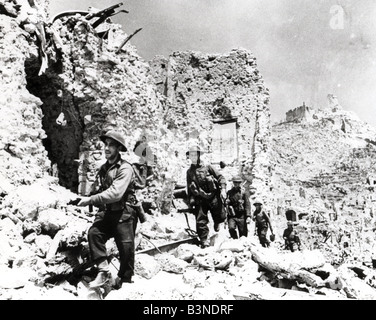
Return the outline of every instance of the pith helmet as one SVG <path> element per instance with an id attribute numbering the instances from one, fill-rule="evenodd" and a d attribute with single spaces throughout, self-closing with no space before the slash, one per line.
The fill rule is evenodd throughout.
<path id="1" fill-rule="evenodd" d="M 261 200 L 257 199 L 256 199 L 253 204 L 255 207 L 257 204 L 262 205 L 262 204 Z"/>
<path id="2" fill-rule="evenodd" d="M 110 138 L 118 142 L 122 147 L 122 151 L 126 152 L 127 150 L 126 146 L 125 145 L 125 140 L 124 136 L 120 133 L 113 130 L 111 130 L 106 133 L 100 136 L 100 138 L 104 143 L 106 138 Z"/>
<path id="3" fill-rule="evenodd" d="M 241 182 L 244 180 L 239 176 L 235 176 L 230 180 L 233 182 Z"/>

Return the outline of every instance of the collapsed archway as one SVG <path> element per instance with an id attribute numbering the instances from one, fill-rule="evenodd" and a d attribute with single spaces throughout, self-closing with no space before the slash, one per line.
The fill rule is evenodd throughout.
<path id="1" fill-rule="evenodd" d="M 38 57 L 26 59 L 25 64 L 27 87 L 30 93 L 40 98 L 43 103 L 41 107 L 43 113 L 42 126 L 46 133 L 47 137 L 42 141 L 52 165 L 53 174 L 58 176 L 59 184 L 69 189 L 73 192 L 77 192 L 79 181 L 77 168 L 80 146 L 83 140 L 84 123 L 80 115 L 77 102 L 72 94 L 64 88 L 63 80 L 58 76 L 61 72 L 61 64 L 58 62 L 49 66 L 45 73 L 38 75 L 41 65 Z"/>

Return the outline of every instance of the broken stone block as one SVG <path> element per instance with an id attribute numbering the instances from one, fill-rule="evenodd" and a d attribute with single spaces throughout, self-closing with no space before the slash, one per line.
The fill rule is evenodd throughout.
<path id="1" fill-rule="evenodd" d="M 30 276 L 30 272 L 26 272 L 28 271 L 24 269 L 12 269 L 4 267 L 0 267 L 0 288 L 11 289 L 20 288 L 25 286 L 28 282 Z"/>
<path id="2" fill-rule="evenodd" d="M 193 262 L 192 263 L 196 265 L 200 268 L 202 268 L 205 270 L 210 270 L 214 271 L 214 259 L 213 255 L 207 255 L 203 256 L 194 256 Z"/>
<path id="3" fill-rule="evenodd" d="M 194 288 L 200 287 L 204 287 L 206 282 L 206 274 L 197 270 L 190 269 L 186 269 L 184 273 L 183 274 L 183 279 L 184 283 L 188 284 Z"/>
<path id="4" fill-rule="evenodd" d="M 200 249 L 198 246 L 190 244 L 182 244 L 175 250 L 174 254 L 176 257 L 182 260 L 189 262 L 191 262 L 194 256 L 194 255 L 198 253 Z"/>
<path id="5" fill-rule="evenodd" d="M 27 243 L 31 244 L 32 243 L 34 242 L 37 236 L 38 235 L 34 232 L 31 233 L 24 238 L 24 242 Z"/>
<path id="6" fill-rule="evenodd" d="M 77 293 L 78 299 L 83 300 L 101 300 L 101 296 L 100 292 L 89 287 L 89 284 L 85 281 L 80 281 L 77 285 Z"/>
<path id="7" fill-rule="evenodd" d="M 38 235 L 35 240 L 36 250 L 36 254 L 41 257 L 45 257 L 50 248 L 50 247 L 52 240 L 48 235 Z"/>
<path id="8" fill-rule="evenodd" d="M 220 245 L 218 250 L 219 252 L 223 251 L 228 250 L 232 252 L 241 252 L 245 249 L 243 243 L 237 239 L 232 239 L 225 241 Z"/>
<path id="9" fill-rule="evenodd" d="M 16 250 L 10 245 L 9 238 L 5 235 L 1 233 L 0 234 L 0 263 L 3 264 L 7 264 L 9 260 L 13 260 L 15 256 Z"/>
<path id="10" fill-rule="evenodd" d="M 42 210 L 38 215 L 38 221 L 40 222 L 42 229 L 48 233 L 53 235 L 55 234 L 66 226 L 69 220 L 68 218 L 63 211 L 57 209 L 49 208 L 50 209 Z"/>
<path id="11" fill-rule="evenodd" d="M 216 254 L 213 260 L 214 266 L 215 269 L 224 270 L 228 269 L 232 262 L 233 264 L 234 260 L 234 256 L 231 250 L 224 250 L 219 253 Z"/>
<path id="12" fill-rule="evenodd" d="M 343 290 L 346 294 L 348 298 L 358 299 L 365 300 L 372 300 L 376 299 L 376 290 L 369 285 L 364 280 L 360 279 L 354 271 L 349 268 L 349 265 L 345 264 L 339 266 L 337 270 L 340 278 L 343 285 Z"/>
<path id="13" fill-rule="evenodd" d="M 136 274 L 147 279 L 150 279 L 158 273 L 162 269 L 160 264 L 153 257 L 146 254 L 138 254 L 137 256 L 136 254 L 135 265 L 135 274 Z"/>
<path id="14" fill-rule="evenodd" d="M 177 258 L 170 254 L 162 254 L 157 256 L 156 255 L 156 259 L 162 267 L 162 270 L 168 272 L 176 273 L 178 274 L 182 274 L 187 266 L 189 266 L 187 262 L 181 259 Z"/>

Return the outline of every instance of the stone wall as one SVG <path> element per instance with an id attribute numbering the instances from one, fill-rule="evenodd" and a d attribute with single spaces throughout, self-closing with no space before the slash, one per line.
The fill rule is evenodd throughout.
<path id="1" fill-rule="evenodd" d="M 14 19 L 5 15 L 0 15 L 0 84 L 1 90 L 0 101 L 0 111 L 1 115 L 0 126 L 0 179 L 2 186 L 0 189 L 5 189 L 4 184 L 20 185 L 21 184 L 31 184 L 38 178 L 42 177 L 49 168 L 50 164 L 46 151 L 42 144 L 42 140 L 46 137 L 45 132 L 42 127 L 42 119 L 43 115 L 40 107 L 42 103 L 40 99 L 29 93 L 26 87 L 26 76 L 24 64 L 27 56 L 38 56 L 37 47 L 29 43 L 24 35 L 25 31 L 21 29 Z"/>
<path id="2" fill-rule="evenodd" d="M 118 24 L 108 24 L 109 35 L 105 38 L 98 37 L 93 29 L 82 16 L 70 16 L 56 21 L 53 25 L 55 32 L 59 35 L 62 44 L 61 57 L 50 61 L 49 67 L 43 75 L 38 75 L 38 61 L 32 61 L 27 64 L 28 78 L 28 86 L 33 93 L 41 98 L 45 117 L 43 123 L 48 135 L 46 143 L 51 159 L 57 164 L 60 182 L 65 186 L 80 193 L 86 194 L 94 178 L 98 166 L 104 162 L 102 146 L 99 139 L 100 134 L 110 129 L 119 130 L 127 136 L 128 155 L 132 153 L 135 142 L 150 129 L 151 133 L 156 129 L 160 103 L 152 85 L 148 78 L 148 65 L 138 56 L 134 47 L 128 44 L 117 52 L 120 43 L 127 37 Z"/>
<path id="3" fill-rule="evenodd" d="M 191 51 L 185 52 L 175 52 L 167 58 L 159 56 L 150 62 L 152 68 L 157 89 L 165 98 L 165 119 L 169 129 L 179 132 L 184 132 L 186 137 L 190 139 L 198 139 L 204 149 L 208 152 L 206 160 L 217 165 L 222 159 L 214 155 L 214 145 L 213 132 L 215 123 L 226 123 L 226 121 L 236 121 L 237 127 L 236 132 L 238 153 L 236 159 L 227 165 L 223 172 L 229 178 L 235 174 L 240 174 L 255 187 L 260 194 L 266 196 L 268 181 L 268 143 L 270 127 L 269 122 L 270 115 L 268 106 L 269 100 L 269 94 L 257 67 L 256 60 L 252 53 L 244 49 L 235 49 L 225 54 L 205 54 Z M 188 139 L 184 140 L 188 144 Z"/>
<path id="4" fill-rule="evenodd" d="M 313 119 L 312 117 L 314 113 L 314 110 L 304 104 L 303 105 L 294 109 L 290 110 L 287 112 L 286 113 L 286 121 L 288 122 L 301 121 L 312 121 Z"/>

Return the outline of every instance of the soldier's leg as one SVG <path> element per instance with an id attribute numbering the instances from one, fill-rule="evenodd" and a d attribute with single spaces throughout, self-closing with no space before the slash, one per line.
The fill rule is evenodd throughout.
<path id="1" fill-rule="evenodd" d="M 210 210 L 214 224 L 217 225 L 224 222 L 226 220 L 227 216 L 225 208 L 220 198 L 216 197 L 212 200 L 211 201 L 210 206 Z"/>
<path id="2" fill-rule="evenodd" d="M 238 219 L 237 220 L 238 229 L 239 233 L 239 237 L 243 236 L 246 237 L 248 236 L 248 230 L 246 220 L 244 218 L 240 218 Z"/>
<path id="3" fill-rule="evenodd" d="M 267 231 L 268 229 L 264 227 L 263 227 L 259 229 L 259 238 L 260 242 L 263 247 L 269 247 L 269 243 L 270 244 L 267 238 Z"/>
<path id="4" fill-rule="evenodd" d="M 101 219 L 94 222 L 88 232 L 88 239 L 90 252 L 92 261 L 94 261 L 98 269 L 98 273 L 96 277 L 89 285 L 93 288 L 102 286 L 108 282 L 110 278 L 108 261 L 107 260 L 107 256 L 106 243 L 110 236 L 109 223 L 106 219 Z"/>
<path id="5" fill-rule="evenodd" d="M 199 237 L 202 245 L 208 245 L 208 236 L 209 232 L 208 223 L 209 223 L 208 216 L 208 206 L 203 200 L 201 203 L 196 206 L 195 214 L 196 216 L 196 230 Z"/>
<path id="6" fill-rule="evenodd" d="M 234 239 L 238 239 L 237 230 L 236 232 L 237 225 L 235 219 L 236 218 L 229 218 L 228 221 L 228 225 L 230 236 Z"/>
<path id="7" fill-rule="evenodd" d="M 137 218 L 136 213 L 133 209 L 129 209 L 130 213 L 122 216 L 122 217 L 115 226 L 114 237 L 119 253 L 120 265 L 118 272 L 118 276 L 122 282 L 131 282 L 131 279 L 134 274 L 135 252 L 135 227 L 137 222 Z"/>
<path id="8" fill-rule="evenodd" d="M 88 240 L 91 257 L 92 261 L 96 262 L 97 264 L 107 259 L 107 255 L 106 244 L 110 236 L 110 227 L 108 219 L 102 219 L 94 222 L 90 228 L 88 232 Z"/>
<path id="9" fill-rule="evenodd" d="M 297 243 L 294 242 L 290 244 L 290 248 L 292 252 L 298 251 L 298 247 Z"/>
<path id="10" fill-rule="evenodd" d="M 227 213 L 226 212 L 225 207 L 219 197 L 215 197 L 212 201 L 211 199 L 210 208 L 210 210 L 214 224 L 214 229 L 217 233 L 218 232 L 220 228 L 220 224 L 224 222 L 225 221 L 227 217 Z"/>

